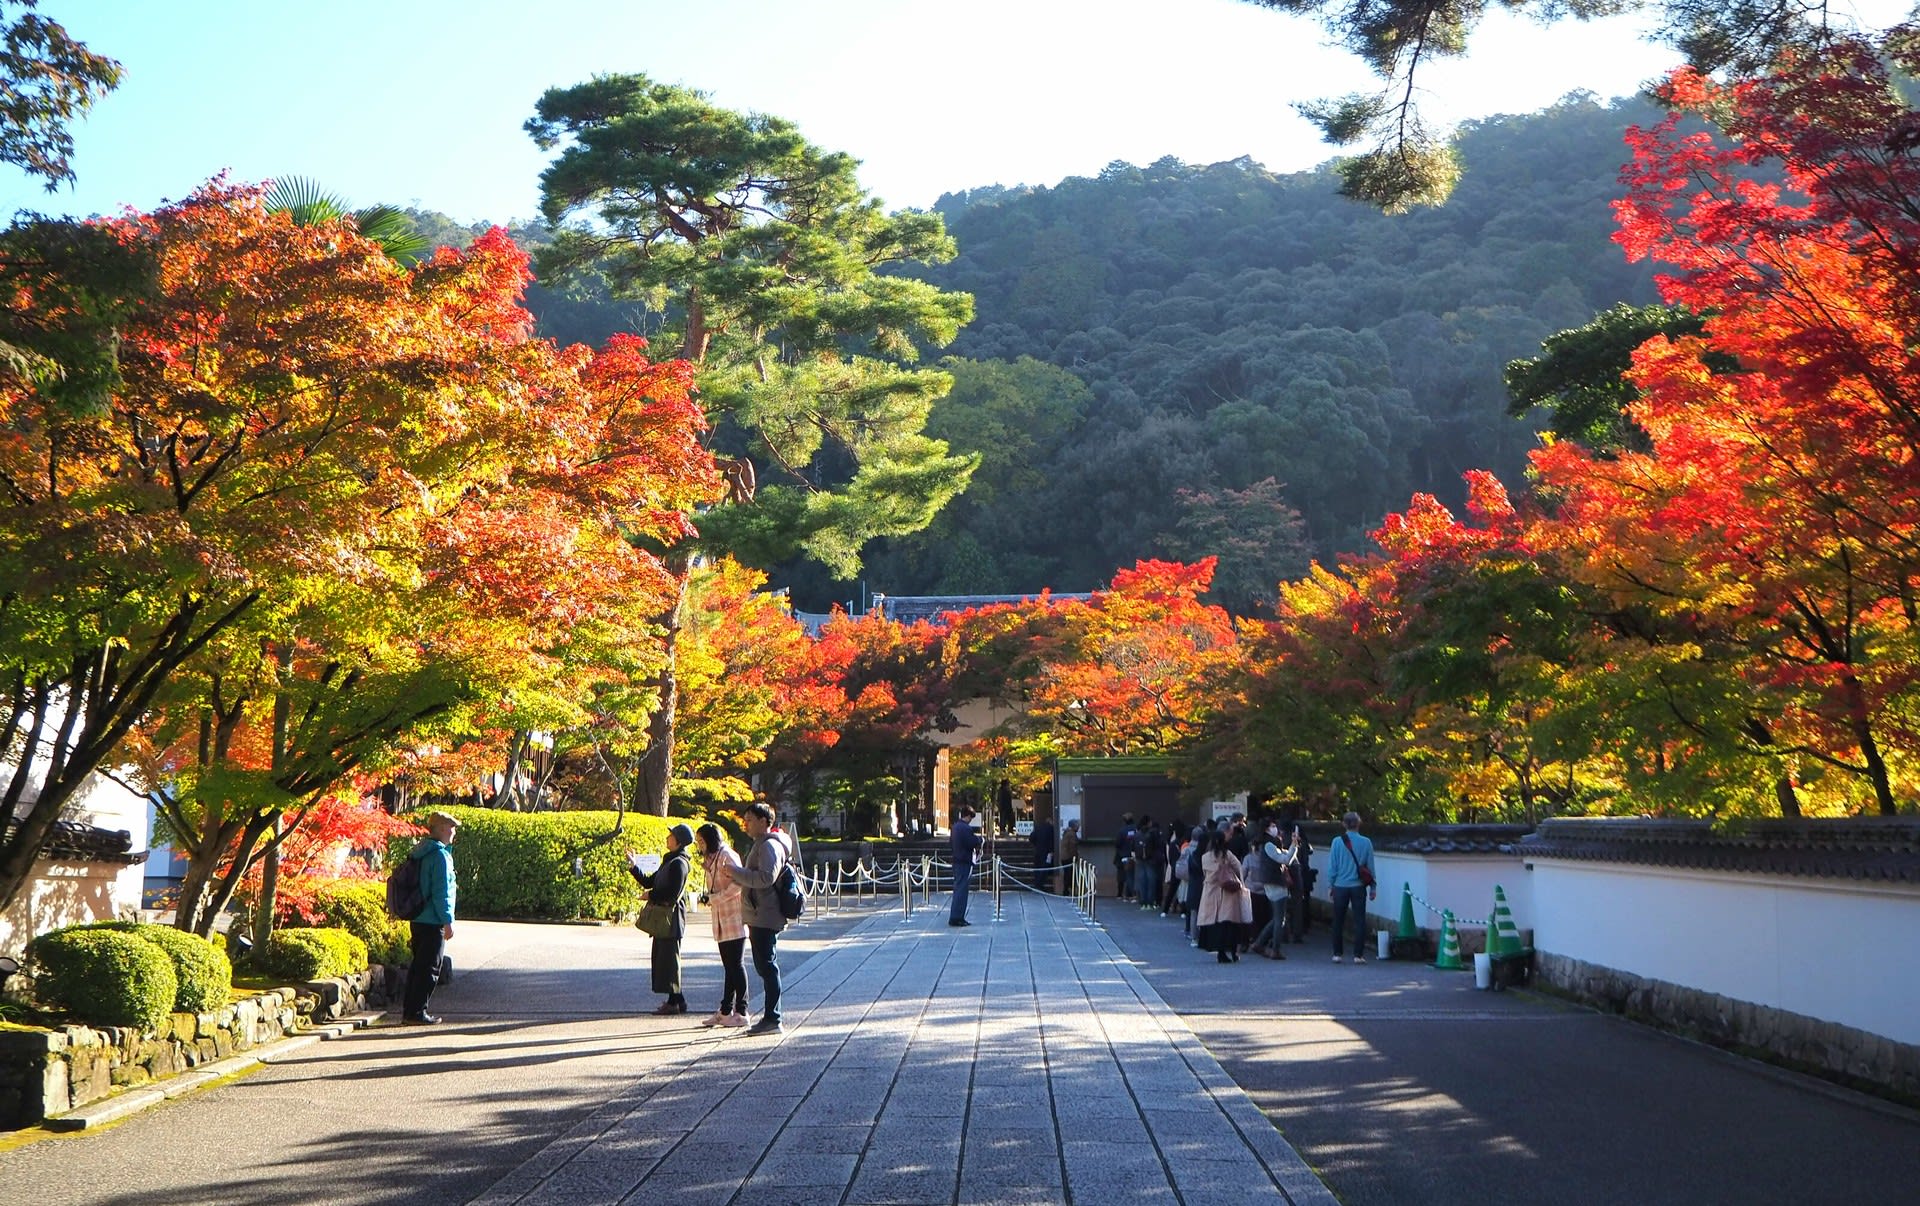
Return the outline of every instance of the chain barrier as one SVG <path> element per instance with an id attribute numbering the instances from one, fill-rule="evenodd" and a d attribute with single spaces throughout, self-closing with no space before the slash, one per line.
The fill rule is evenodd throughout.
<path id="1" fill-rule="evenodd" d="M 1411 892 L 1410 884 L 1403 883 L 1403 893 L 1416 904 L 1437 918 L 1452 917 L 1456 925 L 1465 924 L 1480 924 L 1482 919 L 1460 912 L 1441 908 Z M 1489 930 L 1494 926 L 1494 916 L 1490 913 L 1483 922 Z"/>

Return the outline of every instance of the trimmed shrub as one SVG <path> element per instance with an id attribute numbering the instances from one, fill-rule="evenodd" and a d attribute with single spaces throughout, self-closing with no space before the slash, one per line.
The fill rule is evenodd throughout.
<path id="1" fill-rule="evenodd" d="M 453 848 L 457 879 L 457 911 L 460 916 L 538 919 L 616 918 L 637 913 L 641 900 L 639 888 L 625 867 L 624 850 L 665 854 L 667 829 L 679 819 L 626 814 L 622 831 L 609 839 L 619 814 L 609 811 L 519 813 L 472 807 L 443 808 L 460 822 L 459 833 Z M 698 856 L 693 858 L 689 892 L 697 894 L 702 888 Z M 390 847 L 389 867 L 413 848 L 411 841 Z M 574 874 L 574 859 L 580 859 L 581 875 Z M 424 812 L 408 818 L 424 823 Z"/>
<path id="2" fill-rule="evenodd" d="M 126 921 L 113 921 L 72 928 L 107 930 L 130 934 L 156 945 L 167 955 L 173 966 L 177 982 L 177 992 L 171 1007 L 176 1011 L 200 1013 L 226 1005 L 231 1000 L 232 964 L 224 949 L 208 939 L 169 927 Z"/>
<path id="3" fill-rule="evenodd" d="M 256 949 L 257 964 L 269 975 L 299 981 L 339 978 L 365 969 L 369 966 L 367 946 L 364 941 L 343 929 L 323 928 L 289 928 L 275 931 L 262 949 Z"/>
<path id="4" fill-rule="evenodd" d="M 100 929 L 68 929 L 39 936 L 29 944 L 28 955 L 33 964 L 35 993 L 47 1002 L 89 1023 L 154 1031 L 167 1021 L 179 989 L 172 962 L 159 945 L 129 933 Z"/>
<path id="5" fill-rule="evenodd" d="M 404 964 L 410 961 L 410 929 L 407 922 L 392 919 L 387 914 L 384 882 L 361 879 L 333 879 L 314 883 L 313 896 L 323 925 L 343 929 L 358 937 L 367 945 L 370 962 L 378 964 Z"/>

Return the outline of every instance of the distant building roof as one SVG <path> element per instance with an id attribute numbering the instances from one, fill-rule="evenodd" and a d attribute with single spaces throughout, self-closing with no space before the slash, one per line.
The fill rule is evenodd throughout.
<path id="1" fill-rule="evenodd" d="M 1882 817 L 1753 820 L 1719 833 L 1705 820 L 1618 818 L 1556 818 L 1543 821 L 1536 833 L 1513 844 L 1523 858 L 1606 862 L 1901 883 L 1920 883 L 1920 819 Z"/>
<path id="2" fill-rule="evenodd" d="M 57 820 L 38 850 L 38 857 L 57 860 L 135 864 L 147 860 L 147 851 L 133 852 L 131 834 L 124 830 L 112 830 L 72 821 Z M 5 833 L 10 837 L 21 823 L 10 817 L 5 824 Z"/>
<path id="3" fill-rule="evenodd" d="M 1019 604 L 1041 598 L 1043 591 L 1018 594 L 972 595 L 935 595 L 915 596 L 875 594 L 872 598 L 872 606 L 888 618 L 904 624 L 935 620 L 945 614 L 962 612 L 986 606 Z M 1085 600 L 1092 597 L 1090 593 L 1074 593 L 1052 592 L 1045 596 L 1053 600 Z"/>

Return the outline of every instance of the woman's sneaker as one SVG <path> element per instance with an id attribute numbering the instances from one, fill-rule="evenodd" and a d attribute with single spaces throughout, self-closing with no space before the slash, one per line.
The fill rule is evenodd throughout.
<path id="1" fill-rule="evenodd" d="M 731 1028 L 741 1028 L 749 1025 L 749 1020 L 744 1014 L 726 1014 L 720 1016 L 719 1025 Z"/>

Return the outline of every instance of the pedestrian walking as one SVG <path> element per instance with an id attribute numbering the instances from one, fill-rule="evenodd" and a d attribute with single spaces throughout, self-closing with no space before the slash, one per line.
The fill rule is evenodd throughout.
<path id="1" fill-rule="evenodd" d="M 426 904 L 410 921 L 411 960 L 403 1005 L 403 1024 L 425 1025 L 438 1024 L 441 1018 L 428 1012 L 429 999 L 436 985 L 447 942 L 453 940 L 457 883 L 451 847 L 457 835 L 458 820 L 449 814 L 435 810 L 427 819 L 428 837 L 417 844 L 407 857 L 420 863 L 419 883 Z"/>
<path id="2" fill-rule="evenodd" d="M 983 844 L 982 835 L 972 826 L 976 813 L 970 806 L 962 804 L 951 832 L 951 854 L 953 885 L 949 922 L 949 926 L 962 927 L 972 924 L 966 919 L 967 902 L 972 874 L 977 855 Z"/>
<path id="3" fill-rule="evenodd" d="M 1240 861 L 1230 851 L 1227 832 L 1216 830 L 1201 861 L 1203 887 L 1196 923 L 1201 949 L 1215 951 L 1219 963 L 1237 962 L 1241 930 L 1251 922 L 1251 907 L 1243 881 Z"/>
<path id="4" fill-rule="evenodd" d="M 1131 900 L 1135 887 L 1133 872 L 1136 832 L 1133 822 L 1133 815 L 1129 812 L 1123 814 L 1121 829 L 1115 840 L 1114 861 L 1116 880 L 1116 894 L 1121 901 Z"/>
<path id="5" fill-rule="evenodd" d="M 742 821 L 754 843 L 733 878 L 743 888 L 743 910 L 754 967 L 763 984 L 763 1006 L 761 1018 L 749 1030 L 750 1035 L 782 1032 L 780 971 L 777 960 L 777 937 L 787 924 L 774 888 L 783 868 L 797 861 L 797 850 L 790 835 L 775 829 L 773 807 L 759 800 L 747 807 Z"/>
<path id="6" fill-rule="evenodd" d="M 748 1025 L 748 989 L 744 966 L 744 952 L 747 940 L 742 889 L 734 876 L 742 864 L 717 825 L 709 822 L 698 827 L 696 838 L 700 848 L 713 934 L 723 965 L 723 995 L 719 1008 L 703 1023 L 710 1026 L 743 1027 Z"/>
<path id="7" fill-rule="evenodd" d="M 1058 861 L 1065 870 L 1064 890 L 1070 893 L 1074 888 L 1074 866 L 1077 861 L 1080 842 L 1079 820 L 1075 818 L 1068 821 L 1060 836 L 1060 844 Z"/>
<path id="8" fill-rule="evenodd" d="M 685 931 L 685 891 L 690 875 L 690 848 L 694 837 L 692 830 L 683 822 L 671 826 L 666 837 L 668 851 L 659 868 L 650 874 L 641 868 L 637 852 L 628 850 L 628 871 L 647 894 L 647 903 L 671 909 L 671 926 L 666 934 L 652 938 L 650 968 L 652 992 L 665 994 L 665 1000 L 653 1012 L 657 1015 L 685 1014 L 689 1009 L 681 988 L 681 947 Z"/>
<path id="9" fill-rule="evenodd" d="M 1328 867 L 1332 900 L 1333 962 L 1342 962 L 1345 921 L 1349 911 L 1354 915 L 1354 963 L 1366 963 L 1364 942 L 1367 920 L 1366 902 L 1375 898 L 1374 850 L 1370 840 L 1358 832 L 1360 818 L 1356 812 L 1348 811 L 1343 818 L 1344 832 L 1333 842 Z"/>

